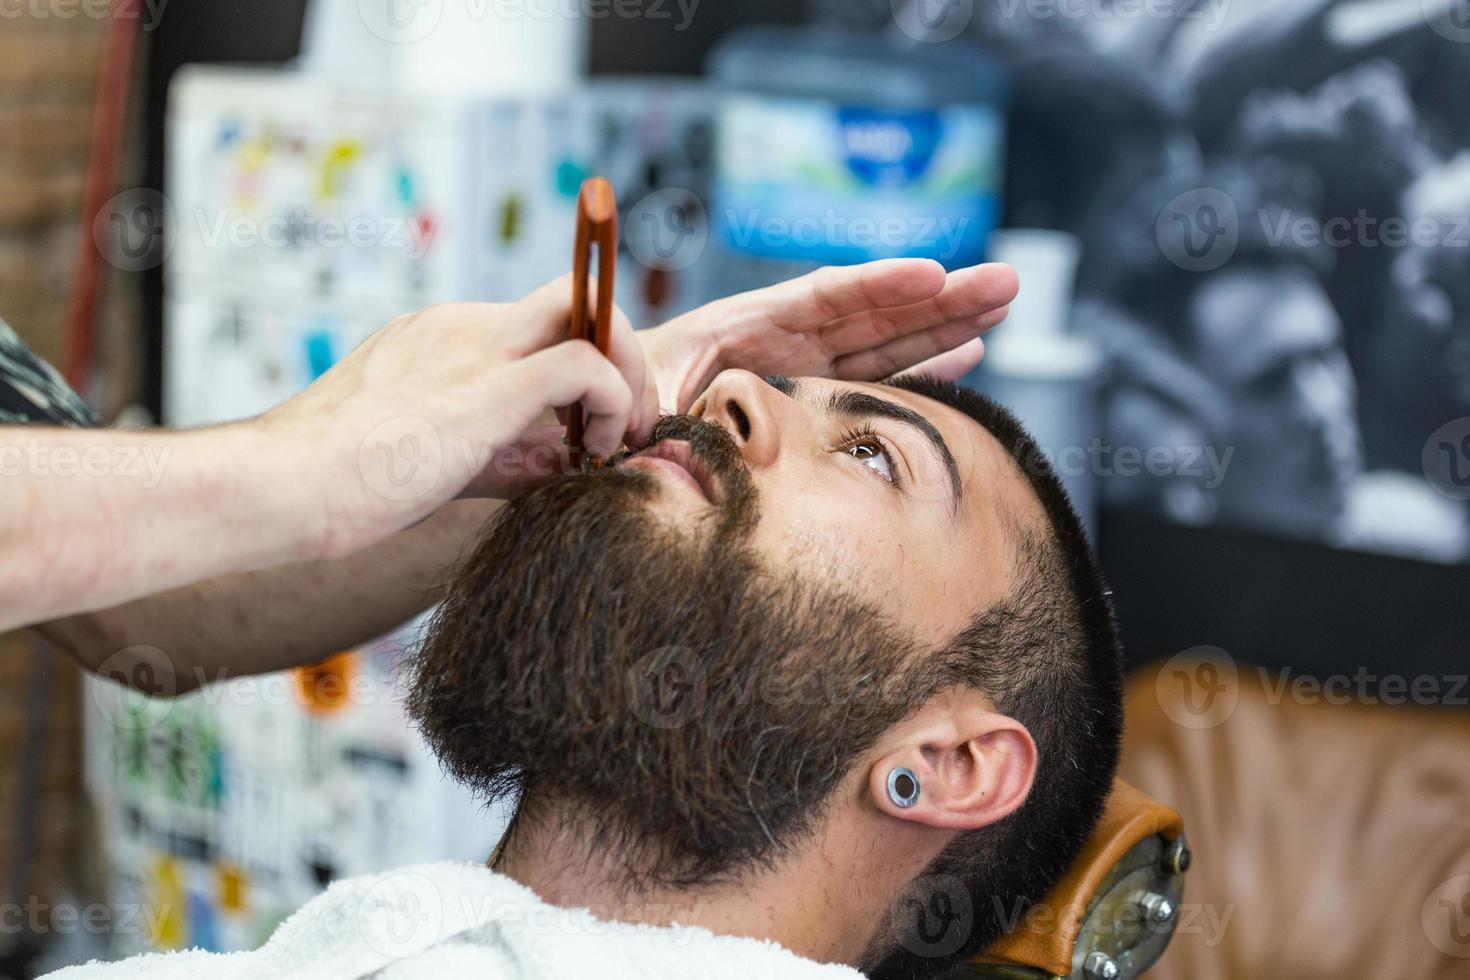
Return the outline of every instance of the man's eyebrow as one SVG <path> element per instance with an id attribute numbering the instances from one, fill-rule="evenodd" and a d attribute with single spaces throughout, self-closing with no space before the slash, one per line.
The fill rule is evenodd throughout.
<path id="1" fill-rule="evenodd" d="M 863 391 L 844 390 L 834 391 L 828 398 L 828 412 L 856 419 L 891 419 L 917 430 L 929 443 L 950 474 L 950 514 L 956 513 L 964 493 L 964 484 L 960 479 L 960 470 L 948 443 L 931 422 L 916 411 Z M 801 379 L 788 378 L 784 375 L 767 375 L 763 382 L 790 398 L 801 398 Z"/>
<path id="2" fill-rule="evenodd" d="M 887 418 L 912 427 L 923 435 L 940 458 L 948 473 L 951 486 L 951 512 L 956 511 L 963 492 L 963 486 L 953 454 L 943 436 L 931 422 L 921 414 L 901 405 L 858 390 L 844 389 L 833 392 L 829 397 L 827 408 L 829 412 L 853 418 Z M 802 387 L 800 380 L 778 375 L 764 377 L 766 383 L 788 397 L 799 398 Z"/>
<path id="3" fill-rule="evenodd" d="M 854 418 L 885 418 L 907 425 L 923 435 L 940 458 L 948 473 L 951 486 L 951 509 L 957 508 L 963 489 L 956 461 L 946 441 L 936 427 L 920 413 L 894 402 L 860 391 L 847 389 L 835 391 L 828 398 L 828 410 L 832 413 Z"/>
<path id="4" fill-rule="evenodd" d="M 770 386 L 788 397 L 795 398 L 799 382 L 791 378 L 781 375 L 772 374 L 766 376 L 762 379 Z"/>

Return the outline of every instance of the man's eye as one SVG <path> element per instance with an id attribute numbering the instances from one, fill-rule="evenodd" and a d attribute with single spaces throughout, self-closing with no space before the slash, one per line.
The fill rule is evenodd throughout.
<path id="1" fill-rule="evenodd" d="M 889 482 L 893 482 L 894 478 L 891 460 L 883 446 L 874 439 L 863 439 L 849 445 L 845 451 L 862 462 Z"/>

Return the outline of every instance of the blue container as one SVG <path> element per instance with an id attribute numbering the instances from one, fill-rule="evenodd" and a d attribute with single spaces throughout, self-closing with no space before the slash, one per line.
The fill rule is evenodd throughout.
<path id="1" fill-rule="evenodd" d="M 711 73 L 727 92 L 720 109 L 711 220 L 718 240 L 730 251 L 750 256 L 813 263 L 847 264 L 894 256 L 930 257 L 953 269 L 980 261 L 999 212 L 1003 157 L 1006 84 L 1003 66 L 980 49 L 955 42 L 944 44 L 904 43 L 811 30 L 760 28 L 737 33 L 712 55 Z"/>

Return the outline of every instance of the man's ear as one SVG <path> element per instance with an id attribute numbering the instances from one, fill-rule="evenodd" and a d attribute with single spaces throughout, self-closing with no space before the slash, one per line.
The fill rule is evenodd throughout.
<path id="1" fill-rule="evenodd" d="M 964 692 L 951 697 L 941 696 L 892 732 L 884 742 L 887 747 L 869 772 L 869 793 L 881 811 L 891 816 L 933 827 L 961 830 L 977 829 L 995 823 L 1017 810 L 1029 794 L 1035 775 L 1038 754 L 1032 736 L 1021 723 L 992 709 L 983 694 Z M 910 770 L 917 784 L 917 799 L 907 806 L 901 806 L 890 791 L 890 776 L 899 768 Z M 904 797 L 908 782 L 899 777 L 898 796 Z"/>

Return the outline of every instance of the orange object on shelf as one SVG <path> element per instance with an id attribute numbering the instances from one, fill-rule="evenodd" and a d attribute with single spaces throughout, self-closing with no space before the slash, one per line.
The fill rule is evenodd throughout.
<path id="1" fill-rule="evenodd" d="M 350 687 L 356 672 L 356 652 L 348 651 L 333 656 L 315 665 L 294 669 L 304 708 L 311 714 L 331 714 L 341 711 L 350 705 Z"/>

